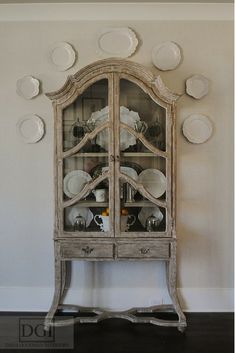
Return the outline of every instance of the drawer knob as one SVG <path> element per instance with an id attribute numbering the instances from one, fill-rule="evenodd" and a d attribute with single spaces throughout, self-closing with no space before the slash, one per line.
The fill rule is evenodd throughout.
<path id="1" fill-rule="evenodd" d="M 91 254 L 94 249 L 95 248 L 92 248 L 88 246 L 84 247 L 86 248 L 82 248 L 82 251 L 87 255 Z"/>
<path id="2" fill-rule="evenodd" d="M 144 254 L 142 255 L 147 254 L 150 252 L 150 248 L 146 248 L 144 247 L 140 249 L 141 254 Z"/>

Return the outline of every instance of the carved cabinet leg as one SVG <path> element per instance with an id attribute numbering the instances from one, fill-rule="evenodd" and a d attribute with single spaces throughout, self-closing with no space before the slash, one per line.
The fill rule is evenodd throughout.
<path id="1" fill-rule="evenodd" d="M 71 278 L 71 272 L 72 272 L 71 268 L 72 266 L 71 261 L 62 261 L 62 283 L 61 296 L 60 303 L 62 304 L 66 295 L 67 291 L 70 286 Z"/>
<path id="2" fill-rule="evenodd" d="M 57 258 L 56 256 L 55 261 L 55 288 L 54 295 L 51 307 L 45 319 L 44 326 L 45 330 L 49 330 L 51 324 L 55 314 L 61 301 L 61 298 L 63 294 L 66 280 L 65 262 Z"/>
<path id="3" fill-rule="evenodd" d="M 171 255 L 170 260 L 166 263 L 167 285 L 170 297 L 172 300 L 173 306 L 178 316 L 180 325 L 178 326 L 178 330 L 182 332 L 184 331 L 187 325 L 186 324 L 186 319 L 184 314 L 182 310 L 178 299 L 177 290 L 176 269 L 176 244 L 174 241 L 171 245 Z"/>

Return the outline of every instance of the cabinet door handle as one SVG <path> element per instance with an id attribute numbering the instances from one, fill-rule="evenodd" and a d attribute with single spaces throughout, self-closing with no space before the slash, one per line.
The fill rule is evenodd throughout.
<path id="1" fill-rule="evenodd" d="M 95 248 L 91 248 L 88 246 L 84 247 L 86 248 L 82 248 L 82 251 L 87 255 L 91 254 L 94 249 Z"/>
<path id="2" fill-rule="evenodd" d="M 144 247 L 140 249 L 141 254 L 144 254 L 142 255 L 147 254 L 150 252 L 150 248 L 146 248 Z"/>
<path id="3" fill-rule="evenodd" d="M 119 161 L 120 160 L 120 156 L 118 154 L 116 157 L 116 161 Z"/>
<path id="4" fill-rule="evenodd" d="M 115 161 L 115 159 L 114 155 L 110 155 L 110 161 L 113 162 Z"/>

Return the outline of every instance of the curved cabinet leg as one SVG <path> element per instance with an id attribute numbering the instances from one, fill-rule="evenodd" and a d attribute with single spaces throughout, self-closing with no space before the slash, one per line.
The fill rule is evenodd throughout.
<path id="1" fill-rule="evenodd" d="M 51 307 L 45 319 L 44 326 L 45 330 L 49 330 L 51 324 L 55 314 L 57 310 L 61 300 L 61 296 L 62 296 L 64 290 L 63 286 L 65 285 L 66 278 L 65 263 L 56 257 L 55 262 L 55 288 L 54 295 Z"/>
<path id="2" fill-rule="evenodd" d="M 171 245 L 171 255 L 170 260 L 166 263 L 167 271 L 167 285 L 170 297 L 171 297 L 174 308 L 178 316 L 180 325 L 178 326 L 178 330 L 182 332 L 184 332 L 185 329 L 187 325 L 185 316 L 182 310 L 178 299 L 177 292 L 176 270 L 176 244 L 174 241 Z"/>
<path id="3" fill-rule="evenodd" d="M 68 289 L 70 285 L 71 280 L 71 276 L 72 268 L 71 261 L 62 261 L 62 283 L 61 296 L 60 303 L 62 304 L 66 295 Z"/>
<path id="4" fill-rule="evenodd" d="M 60 302 L 62 303 L 65 296 L 66 287 L 67 275 L 67 263 L 66 261 L 62 261 L 61 263 L 62 279 L 61 289 L 60 298 Z"/>

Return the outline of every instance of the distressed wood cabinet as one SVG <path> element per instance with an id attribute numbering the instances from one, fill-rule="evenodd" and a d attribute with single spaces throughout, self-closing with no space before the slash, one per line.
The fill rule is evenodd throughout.
<path id="1" fill-rule="evenodd" d="M 73 76 L 69 76 L 64 86 L 60 90 L 46 95 L 53 101 L 55 130 L 55 228 L 54 236 L 55 250 L 55 292 L 53 302 L 45 321 L 45 328 L 58 323 L 53 323 L 53 317 L 58 309 L 69 308 L 76 308 L 80 311 L 92 311 L 95 316 L 77 317 L 66 324 L 77 322 L 97 322 L 105 318 L 116 317 L 125 318 L 133 322 L 147 322 L 164 326 L 175 326 L 182 332 L 186 326 L 186 321 L 178 300 L 176 290 L 175 170 L 175 105 L 179 96 L 169 91 L 164 85 L 160 77 L 156 77 L 148 70 L 139 64 L 119 59 L 108 59 L 96 62 L 84 68 Z M 99 308 L 84 308 L 63 303 L 68 273 L 67 264 L 73 260 L 100 261 L 129 260 L 163 260 L 166 264 L 167 284 L 173 304 L 145 308 L 136 308 L 120 312 L 107 312 Z M 161 320 L 156 313 L 163 311 L 175 311 L 179 319 L 173 320 Z M 147 311 L 150 315 L 140 316 Z"/>

